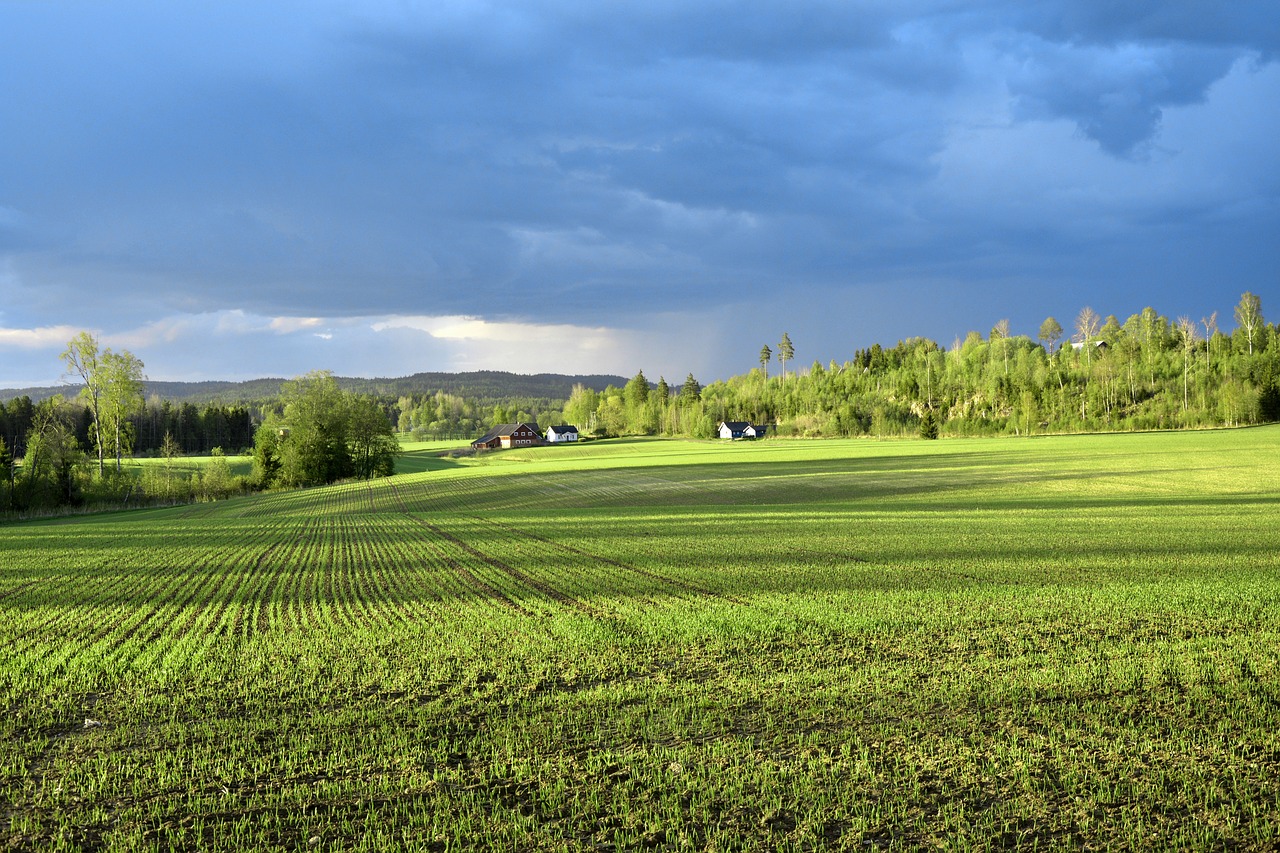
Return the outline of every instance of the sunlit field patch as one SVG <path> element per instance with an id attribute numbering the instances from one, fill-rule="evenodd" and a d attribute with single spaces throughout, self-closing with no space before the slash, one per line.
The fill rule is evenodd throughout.
<path id="1" fill-rule="evenodd" d="M 832 849 L 901 847 L 1270 848 L 1280 844 L 1280 556 L 1280 428 L 1220 432 L 925 442 L 754 442 L 614 441 L 493 453 L 379 480 L 170 509 L 0 527 L 0 774 L 7 846 L 18 849 Z"/>

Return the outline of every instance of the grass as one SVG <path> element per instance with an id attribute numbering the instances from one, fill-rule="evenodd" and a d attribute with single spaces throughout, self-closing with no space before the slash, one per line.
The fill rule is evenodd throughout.
<path id="1" fill-rule="evenodd" d="M 1180 848 L 1272 849 L 1280 842 L 1280 757 L 1273 738 L 1280 714 L 1280 428 L 1241 431 L 991 440 L 720 443 L 632 440 L 486 454 L 379 481 L 102 517 L 9 525 L 0 529 L 0 739 L 7 847 L 18 849 L 575 849 Z"/>
<path id="2" fill-rule="evenodd" d="M 124 461 L 123 466 L 126 470 L 140 472 L 144 469 L 162 469 L 169 467 L 175 476 L 189 476 L 192 472 L 203 469 L 212 463 L 216 457 L 209 455 L 183 455 L 170 460 L 159 457 L 136 457 Z M 236 476 L 248 476 L 252 471 L 252 456 L 233 454 L 222 457 L 228 464 L 232 474 Z"/>

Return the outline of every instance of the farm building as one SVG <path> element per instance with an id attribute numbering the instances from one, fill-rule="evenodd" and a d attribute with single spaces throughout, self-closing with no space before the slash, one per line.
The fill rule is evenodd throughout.
<path id="1" fill-rule="evenodd" d="M 532 446 L 542 443 L 540 430 L 536 423 L 520 423 L 496 425 L 483 436 L 472 442 L 472 447 L 478 450 Z"/>
<path id="2" fill-rule="evenodd" d="M 546 434 L 546 442 L 552 443 L 574 442 L 578 440 L 578 431 L 576 426 L 568 425 L 558 425 L 549 427 Z"/>
<path id="3" fill-rule="evenodd" d="M 721 439 L 761 438 L 767 433 L 767 425 L 756 425 L 749 422 L 738 421 L 723 422 L 719 425 L 718 434 Z"/>

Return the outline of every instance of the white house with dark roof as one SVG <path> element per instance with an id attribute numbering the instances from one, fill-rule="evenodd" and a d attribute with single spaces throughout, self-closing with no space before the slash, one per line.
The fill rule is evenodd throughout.
<path id="1" fill-rule="evenodd" d="M 761 438 L 767 434 L 768 425 L 759 425 L 744 421 L 727 421 L 721 423 L 718 428 L 718 436 L 723 439 Z"/>
<path id="2" fill-rule="evenodd" d="M 546 433 L 546 441 L 549 443 L 558 443 L 575 442 L 579 439 L 577 426 L 567 425 L 549 426 Z"/>

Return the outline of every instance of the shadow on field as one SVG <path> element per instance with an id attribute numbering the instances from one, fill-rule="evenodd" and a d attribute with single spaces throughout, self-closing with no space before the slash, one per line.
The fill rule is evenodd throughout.
<path id="1" fill-rule="evenodd" d="M 881 501 L 912 508 L 945 510 L 1019 506 L 1068 508 L 1166 501 L 1151 494 L 1159 480 L 1215 470 L 1213 466 L 1170 465 L 1138 471 L 1072 467 L 1056 469 L 1039 458 L 1013 461 L 1004 453 L 967 452 L 954 454 L 853 457 L 845 459 L 693 462 L 584 470 L 525 471 L 517 478 L 497 473 L 468 481 L 465 494 L 424 482 L 405 485 L 400 493 L 406 509 L 429 512 L 545 509 L 550 500 L 563 509 L 796 505 L 850 502 L 872 509 Z M 1168 499 L 1169 506 L 1182 505 L 1197 498 L 1180 496 Z"/>
<path id="2" fill-rule="evenodd" d="M 396 474 L 411 474 L 455 469 L 461 467 L 459 459 L 452 455 L 453 451 L 418 451 L 404 453 L 397 457 L 395 469 Z"/>

